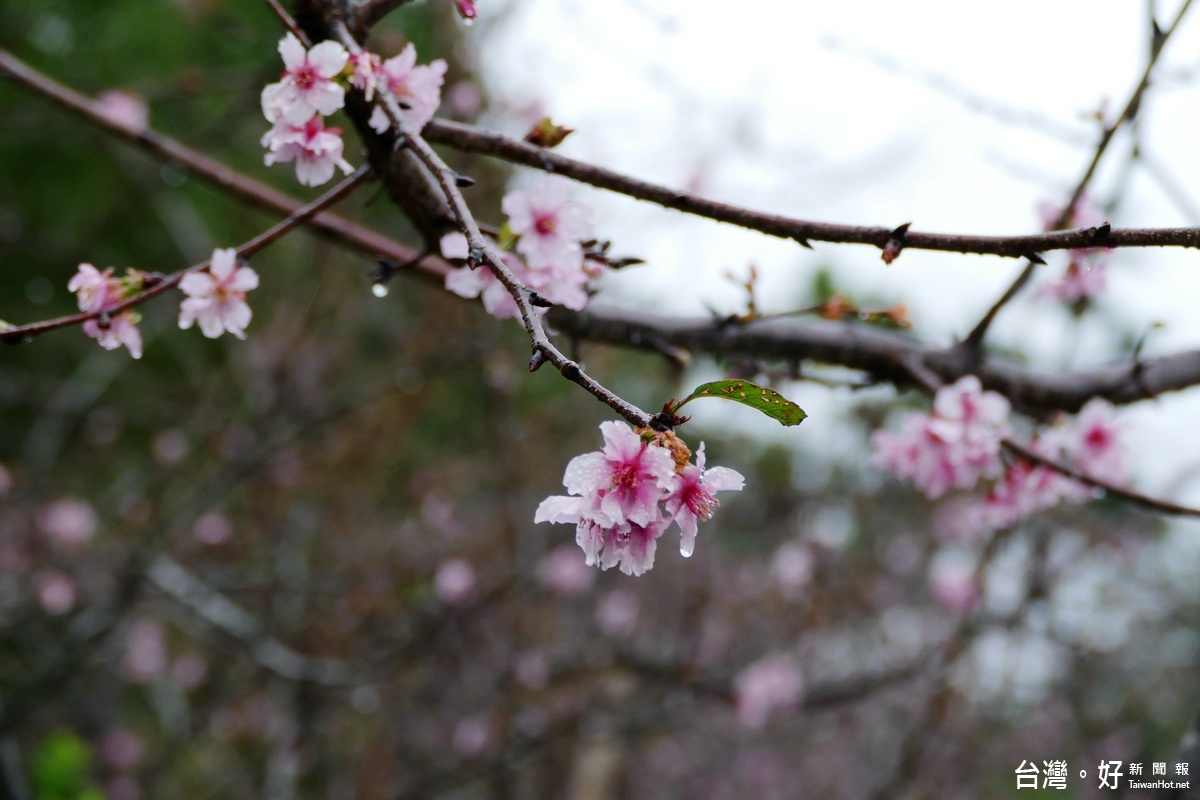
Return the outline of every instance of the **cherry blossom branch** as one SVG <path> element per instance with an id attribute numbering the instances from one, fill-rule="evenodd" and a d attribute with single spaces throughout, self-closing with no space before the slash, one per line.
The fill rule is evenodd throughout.
<path id="1" fill-rule="evenodd" d="M 1120 248 L 1161 247 L 1200 248 L 1200 228 L 1110 228 L 1106 226 L 1012 236 L 931 233 L 908 229 L 901 231 L 895 227 L 859 226 L 811 221 L 752 210 L 703 198 L 689 193 L 661 186 L 555 153 L 550 150 L 466 124 L 434 118 L 425 128 L 422 135 L 430 142 L 442 144 L 464 152 L 482 154 L 574 179 L 580 182 L 683 212 L 808 245 L 811 241 L 871 245 L 883 251 L 899 238 L 902 249 L 908 249 L 1021 258 L 1037 253 L 1092 247 Z"/>
<path id="2" fill-rule="evenodd" d="M 4 50 L 0 48 L 0 73 L 47 99 L 86 122 L 138 147 L 159 161 L 174 161 L 184 165 L 191 174 L 261 208 L 283 214 L 292 214 L 303 207 L 303 203 L 283 193 L 148 127 L 131 127 L 104 113 L 99 104 L 34 69 Z M 322 211 L 305 223 L 309 229 L 347 245 L 372 258 L 386 257 L 400 263 L 408 263 L 417 255 L 417 251 L 387 236 L 332 212 Z M 424 271 L 441 279 L 450 266 L 431 258 L 420 265 Z"/>
<path id="3" fill-rule="evenodd" d="M 145 288 L 118 304 L 100 311 L 82 313 L 0 330 L 0 342 L 26 340 L 49 331 L 80 324 L 101 317 L 110 318 L 147 301 L 177 286 L 187 274 L 207 268 L 211 262 L 207 260 L 166 276 L 148 275 Z M 236 249 L 239 258 L 247 258 L 262 249 L 288 232 L 304 223 L 320 211 L 345 197 L 366 180 L 372 174 L 369 165 L 364 165 L 328 192 Z"/>
<path id="4" fill-rule="evenodd" d="M 516 303 L 533 348 L 530 371 L 535 370 L 548 361 L 566 378 L 582 387 L 635 426 L 648 426 L 651 420 L 651 415 L 621 398 L 585 373 L 580 365 L 565 356 L 549 339 L 532 301 L 532 292 L 520 282 L 504 263 L 498 250 L 482 233 L 459 188 L 460 176 L 451 169 L 420 135 L 405 122 L 398 100 L 385 81 L 377 80 L 375 91 L 401 146 L 408 148 L 434 177 L 454 217 L 467 239 L 470 265 L 475 268 L 486 265 L 502 284 Z M 337 19 L 332 26 L 333 34 L 351 54 L 358 55 L 364 52 L 343 21 Z"/>
<path id="5" fill-rule="evenodd" d="M 1116 133 L 1125 123 L 1133 120 L 1139 109 L 1144 95 L 1150 83 L 1150 78 L 1167 42 L 1177 29 L 1190 7 L 1192 0 L 1185 0 L 1170 27 L 1160 34 L 1152 18 L 1155 38 L 1139 83 L 1131 94 L 1120 115 L 1112 124 L 1105 127 L 1091 160 L 1077 184 L 1068 202 L 1063 206 L 1053 227 L 1060 228 L 1068 223 Z M 964 348 L 978 353 L 988 330 L 1000 311 L 1028 284 L 1042 259 L 1030 256 L 1021 273 L 989 309 L 963 342 Z M 1105 236 L 1100 238 L 1103 247 L 1111 247 Z M 1107 225 L 1094 230 L 1109 229 Z"/>
<path id="6" fill-rule="evenodd" d="M 594 302 L 578 313 L 563 308 L 552 309 L 547 320 L 563 334 L 583 340 L 656 351 L 663 346 L 721 357 L 757 357 L 792 362 L 812 361 L 862 370 L 874 379 L 903 387 L 914 384 L 914 365 L 933 377 L 915 381 L 918 385 L 950 383 L 967 374 L 976 374 L 986 388 L 1005 396 L 1018 408 L 1030 412 L 1078 412 L 1092 397 L 1100 397 L 1115 405 L 1127 405 L 1200 384 L 1200 349 L 1072 371 L 1038 369 L 998 355 L 986 355 L 976 364 L 967 363 L 955 348 L 940 348 L 920 342 L 907 334 L 854 321 L 833 321 L 821 319 L 765 318 L 742 321 L 701 317 L 671 317 Z"/>

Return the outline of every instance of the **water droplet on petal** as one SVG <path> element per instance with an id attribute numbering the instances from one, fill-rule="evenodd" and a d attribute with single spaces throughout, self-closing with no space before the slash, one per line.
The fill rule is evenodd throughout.
<path id="1" fill-rule="evenodd" d="M 386 285 L 382 283 L 377 282 L 372 284 L 371 290 L 373 295 L 378 298 L 383 298 L 388 295 L 389 291 Z"/>

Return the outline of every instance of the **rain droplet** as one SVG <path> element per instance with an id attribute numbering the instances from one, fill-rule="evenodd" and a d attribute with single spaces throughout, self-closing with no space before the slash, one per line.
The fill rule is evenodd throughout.
<path id="1" fill-rule="evenodd" d="M 378 298 L 383 298 L 388 295 L 389 291 L 386 285 L 379 282 L 377 282 L 372 284 L 371 290 L 373 295 Z"/>

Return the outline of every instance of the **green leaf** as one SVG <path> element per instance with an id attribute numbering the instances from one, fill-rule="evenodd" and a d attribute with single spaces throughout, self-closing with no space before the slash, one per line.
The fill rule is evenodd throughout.
<path id="1" fill-rule="evenodd" d="M 505 223 L 500 230 L 497 239 L 500 248 L 504 250 L 512 250 L 515 245 L 517 238 L 508 223 Z"/>
<path id="2" fill-rule="evenodd" d="M 688 396 L 674 406 L 671 411 L 676 412 L 684 405 L 694 399 L 705 397 L 715 397 L 727 399 L 756 409 L 786 426 L 798 425 L 808 415 L 796 404 L 788 400 L 776 391 L 744 380 L 736 379 L 728 379 L 700 385 Z"/>

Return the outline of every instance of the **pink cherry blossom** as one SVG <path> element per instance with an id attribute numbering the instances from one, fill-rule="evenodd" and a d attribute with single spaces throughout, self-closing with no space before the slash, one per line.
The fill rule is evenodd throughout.
<path id="1" fill-rule="evenodd" d="M 562 271 L 550 264 L 538 269 L 532 269 L 518 257 L 510 253 L 502 253 L 502 260 L 520 283 L 554 304 L 577 310 L 586 306 L 589 298 L 586 290 L 587 274 L 581 269 Z M 466 266 L 450 271 L 445 278 L 445 289 L 467 298 L 481 298 L 487 312 L 498 319 L 518 318 L 520 314 L 518 306 L 507 289 L 495 276 L 487 264 L 473 268 Z M 443 253 L 450 257 L 444 245 Z"/>
<path id="2" fill-rule="evenodd" d="M 720 504 L 713 496 L 714 492 L 728 490 L 739 491 L 744 488 L 744 477 L 734 470 L 724 467 L 714 467 L 705 471 L 705 447 L 702 442 L 696 453 L 696 464 L 685 466 L 675 475 L 669 492 L 663 503 L 667 512 L 679 526 L 681 531 L 680 553 L 685 557 L 692 556 L 699 521 L 711 519 L 714 507 Z"/>
<path id="3" fill-rule="evenodd" d="M 1129 477 L 1128 451 L 1121 437 L 1121 427 L 1115 417 L 1113 407 L 1106 401 L 1100 398 L 1093 398 L 1081 409 L 1074 422 L 1065 433 L 1063 447 L 1071 462 L 1089 476 L 1108 483 L 1119 484 L 1125 483 Z"/>
<path id="4" fill-rule="evenodd" d="M 953 488 L 969 489 L 982 477 L 995 477 L 1001 474 L 1000 442 L 1007 434 L 1008 401 L 998 394 L 983 391 L 977 377 L 966 376 L 953 385 L 940 389 L 935 397 L 933 415 L 909 414 L 897 434 L 879 430 L 872 438 L 872 462 L 901 480 L 909 480 L 932 500 Z"/>
<path id="5" fill-rule="evenodd" d="M 512 191 L 502 199 L 502 210 L 509 216 L 508 224 L 513 233 L 520 237 L 516 247 L 533 269 L 550 266 L 562 273 L 582 269 L 583 259 L 581 241 L 589 239 L 592 234 L 590 212 L 587 206 L 568 200 L 569 182 L 561 176 L 549 175 L 539 181 L 532 191 Z"/>
<path id="6" fill-rule="evenodd" d="M 106 350 L 115 350 L 122 346 L 126 346 L 132 357 L 139 360 L 143 351 L 143 343 L 140 330 L 137 326 L 141 316 L 130 309 L 110 318 L 98 318 L 83 322 L 82 329 L 85 334 L 94 339 Z"/>
<path id="7" fill-rule="evenodd" d="M 1031 442 L 1028 449 L 1043 458 L 1072 467 L 1096 479 L 1119 485 L 1128 480 L 1127 452 L 1111 406 L 1104 400 L 1096 398 L 1088 403 L 1074 420 L 1045 431 Z M 1009 527 L 1037 512 L 1054 507 L 1062 502 L 1083 503 L 1095 495 L 1090 488 L 1048 467 L 1016 460 L 1007 467 L 1002 478 L 976 507 L 972 518 L 974 527 L 983 531 Z"/>
<path id="8" fill-rule="evenodd" d="M 563 481 L 571 495 L 547 497 L 538 507 L 534 522 L 576 524 L 576 542 L 585 554 L 585 564 L 606 569 L 617 566 L 628 575 L 641 575 L 653 566 L 658 540 L 674 520 L 682 530 L 681 552 L 686 556 L 692 553 L 698 520 L 709 518 L 717 503 L 712 492 L 742 488 L 743 477 L 733 470 L 717 467 L 705 470 L 704 447 L 700 448 L 695 466 L 687 462 L 691 455 L 684 444 L 672 434 L 639 433 L 618 422 L 605 422 L 600 425 L 605 442 L 603 450 L 577 456 L 568 464 Z"/>
<path id="9" fill-rule="evenodd" d="M 226 330 L 240 339 L 245 339 L 244 329 L 251 321 L 252 312 L 245 300 L 245 293 L 258 287 L 259 278 L 251 267 L 237 267 L 237 250 L 230 248 L 214 251 L 207 271 L 190 272 L 181 280 L 180 289 L 189 296 L 182 302 L 179 324 L 182 329 L 190 328 L 194 322 L 198 322 L 205 337 L 216 338 Z"/>
<path id="10" fill-rule="evenodd" d="M 762 658 L 743 669 L 734 679 L 735 711 L 738 721 L 748 728 L 760 728 L 764 726 L 773 710 L 793 706 L 799 701 L 803 693 L 803 676 L 794 658 L 786 654 L 776 654 Z"/>
<path id="11" fill-rule="evenodd" d="M 445 60 L 438 59 L 427 65 L 417 65 L 415 48 L 410 42 L 400 54 L 383 62 L 380 68 L 378 77 L 395 97 L 401 108 L 401 118 L 405 124 L 418 132 L 431 120 L 440 103 L 440 95 L 447 67 Z M 380 134 L 390 127 L 390 121 L 382 108 L 377 105 L 368 124 Z"/>
<path id="12" fill-rule="evenodd" d="M 90 263 L 80 263 L 76 273 L 68 282 L 68 290 L 76 293 L 79 309 L 86 313 L 92 313 L 117 304 L 122 300 L 122 291 L 120 283 L 113 276 L 113 268 L 110 267 L 101 272 Z"/>
<path id="13" fill-rule="evenodd" d="M 81 263 L 76 273 L 68 282 L 68 289 L 76 294 L 80 310 L 86 313 L 97 313 L 117 306 L 132 293 L 141 289 L 141 275 L 132 269 L 126 279 L 113 278 L 113 268 L 109 267 L 101 272 L 89 263 Z M 142 356 L 142 338 L 137 325 L 141 316 L 131 308 L 113 316 L 105 315 L 83 322 L 82 329 L 86 336 L 96 339 L 106 350 L 114 350 L 125 345 L 135 359 Z"/>
<path id="14" fill-rule="evenodd" d="M 341 44 L 331 41 L 322 42 L 306 51 L 302 43 L 289 32 L 280 42 L 278 48 L 285 65 L 285 71 L 281 81 L 265 87 L 262 93 L 261 100 L 264 115 L 270 123 L 282 122 L 301 127 L 315 115 L 330 115 L 344 105 L 344 89 L 333 79 L 342 72 L 350 56 Z"/>
<path id="15" fill-rule="evenodd" d="M 296 125 L 280 120 L 262 138 L 261 143 L 268 149 L 263 161 L 267 166 L 277 163 L 295 162 L 297 178 L 302 185 L 319 186 L 329 181 L 337 168 L 348 174 L 354 169 L 343 157 L 344 145 L 339 128 L 326 128 L 320 116 L 313 116 L 304 123 Z"/>
<path id="16" fill-rule="evenodd" d="M 376 54 L 364 51 L 348 56 L 353 69 L 352 85 L 364 92 L 365 99 L 369 101 L 373 100 L 376 84 L 376 77 L 380 71 L 382 64 L 381 58 Z"/>
<path id="17" fill-rule="evenodd" d="M 587 498 L 593 514 L 613 525 L 628 522 L 649 526 L 658 516 L 658 505 L 663 489 L 669 488 L 674 472 L 674 461 L 668 449 L 649 445 L 627 425 L 614 421 L 605 421 L 599 426 L 605 443 L 601 451 L 578 456 L 569 463 L 564 476 L 564 484 L 571 493 Z"/>

